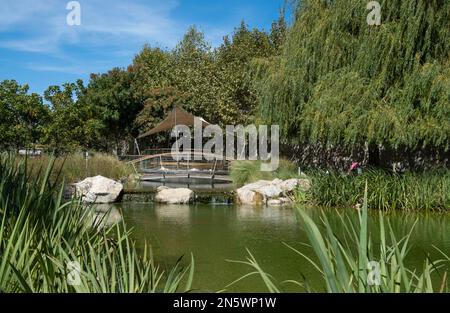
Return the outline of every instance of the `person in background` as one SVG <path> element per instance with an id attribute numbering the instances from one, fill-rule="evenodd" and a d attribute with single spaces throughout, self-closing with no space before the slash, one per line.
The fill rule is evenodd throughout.
<path id="1" fill-rule="evenodd" d="M 362 174 L 362 169 L 359 162 L 352 162 L 352 163 L 349 169 L 347 174 L 350 175 L 354 173 L 357 173 L 358 175 Z"/>

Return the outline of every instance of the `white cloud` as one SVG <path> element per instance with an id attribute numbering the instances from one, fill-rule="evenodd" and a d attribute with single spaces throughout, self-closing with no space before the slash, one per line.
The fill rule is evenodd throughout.
<path id="1" fill-rule="evenodd" d="M 34 1 L 30 0 L 2 0 L 0 15 L 0 34 L 14 34 L 15 38 L 0 38 L 0 46 L 9 49 L 31 52 L 54 53 L 61 53 L 62 45 L 75 47 L 79 44 L 84 47 L 113 46 L 121 46 L 125 44 L 132 44 L 157 43 L 163 46 L 171 47 L 177 42 L 185 29 L 185 25 L 180 25 L 170 17 L 171 12 L 177 5 L 177 1 L 149 1 L 144 5 L 135 0 L 128 1 L 116 0 L 103 1 L 97 0 L 79 0 L 81 7 L 81 26 L 69 26 L 66 22 L 66 17 L 69 12 L 66 8 L 67 1 L 47 0 Z"/>
<path id="2" fill-rule="evenodd" d="M 216 23 L 198 23 L 186 12 L 187 17 L 183 19 L 175 18 L 176 11 L 179 7 L 178 0 L 78 0 L 81 5 L 81 26 L 67 26 L 66 17 L 69 12 L 65 7 L 70 0 L 0 0 L 0 49 L 33 53 L 32 62 L 21 62 L 21 67 L 35 72 L 52 73 L 62 73 L 87 76 L 92 72 L 101 72 L 115 66 L 126 66 L 137 52 L 145 44 L 166 48 L 173 48 L 183 36 L 189 25 L 196 24 L 205 34 L 206 39 L 214 47 L 220 44 L 224 35 L 230 33 L 236 25 L 231 25 L 231 21 Z"/>
<path id="3" fill-rule="evenodd" d="M 31 70 L 41 72 L 49 72 L 66 73 L 80 75 L 84 75 L 88 74 L 86 71 L 76 66 L 64 65 L 52 65 L 34 64 L 30 63 L 25 65 L 25 67 Z"/>

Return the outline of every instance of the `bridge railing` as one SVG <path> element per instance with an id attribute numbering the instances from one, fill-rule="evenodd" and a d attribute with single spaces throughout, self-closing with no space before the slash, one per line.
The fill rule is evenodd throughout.
<path id="1" fill-rule="evenodd" d="M 135 155 L 126 156 L 122 159 L 127 161 L 135 167 L 137 171 L 146 173 L 157 172 L 184 172 L 228 174 L 229 170 L 229 160 L 226 159 L 225 156 L 213 154 L 206 154 L 201 151 L 196 150 L 184 151 L 177 154 L 173 154 L 170 149 L 154 149 L 150 150 L 146 150 L 149 154 L 137 156 Z"/>

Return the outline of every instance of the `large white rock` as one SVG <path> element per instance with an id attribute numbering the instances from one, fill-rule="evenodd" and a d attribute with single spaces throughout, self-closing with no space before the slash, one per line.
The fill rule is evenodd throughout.
<path id="1" fill-rule="evenodd" d="M 237 199 L 240 204 L 247 205 L 254 205 L 261 204 L 263 200 L 263 196 L 260 194 L 244 187 L 242 188 L 241 188 L 236 191 Z"/>
<path id="2" fill-rule="evenodd" d="M 263 187 L 268 186 L 272 184 L 272 181 L 262 180 L 256 182 L 248 184 L 242 187 L 243 188 L 250 190 L 256 190 Z"/>
<path id="3" fill-rule="evenodd" d="M 295 189 L 299 188 L 306 191 L 311 187 L 311 182 L 307 179 L 290 179 L 285 181 L 278 179 L 271 181 L 261 180 L 244 186 L 237 190 L 237 199 L 242 204 L 255 205 L 263 203 L 266 203 L 271 206 L 283 205 L 291 202 L 287 196 L 292 193 Z"/>
<path id="4" fill-rule="evenodd" d="M 266 198 L 270 198 L 279 197 L 283 191 L 277 184 L 277 183 L 282 182 L 281 180 L 269 181 L 261 180 L 244 186 L 240 189 L 244 189 L 252 191 L 258 193 L 264 197 Z"/>
<path id="5" fill-rule="evenodd" d="M 299 188 L 305 191 L 309 190 L 311 186 L 311 184 L 310 180 L 306 179 L 290 179 L 285 181 L 284 181 L 279 185 L 282 190 L 286 193 L 290 193 Z"/>
<path id="6" fill-rule="evenodd" d="M 285 192 L 289 193 L 294 191 L 298 186 L 298 179 L 290 179 L 285 181 L 284 181 L 279 184 L 280 188 Z"/>
<path id="7" fill-rule="evenodd" d="M 157 189 L 157 193 L 155 197 L 155 201 L 159 203 L 174 204 L 188 204 L 194 201 L 195 195 L 193 191 L 189 189 L 185 188 L 177 188 L 173 189 L 165 187 L 160 187 Z"/>
<path id="8" fill-rule="evenodd" d="M 278 185 L 270 184 L 265 186 L 252 190 L 264 196 L 266 199 L 275 198 L 279 197 L 283 192 L 283 191 Z"/>
<path id="9" fill-rule="evenodd" d="M 112 203 L 116 202 L 123 190 L 123 185 L 120 183 L 102 176 L 93 177 L 87 178 L 79 183 L 75 184 L 76 195 L 82 198 L 83 201 L 89 203 L 100 203 L 98 204 Z"/>

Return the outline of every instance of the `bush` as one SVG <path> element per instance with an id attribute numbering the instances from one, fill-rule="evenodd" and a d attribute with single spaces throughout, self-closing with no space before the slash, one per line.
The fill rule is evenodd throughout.
<path id="1" fill-rule="evenodd" d="M 276 171 L 272 172 L 261 172 L 261 161 L 236 161 L 232 162 L 231 166 L 230 175 L 235 185 L 240 186 L 260 180 L 272 180 L 277 178 L 284 180 L 299 177 L 297 168 L 295 164 L 290 161 L 285 159 L 281 159 L 280 162 L 279 167 Z"/>

